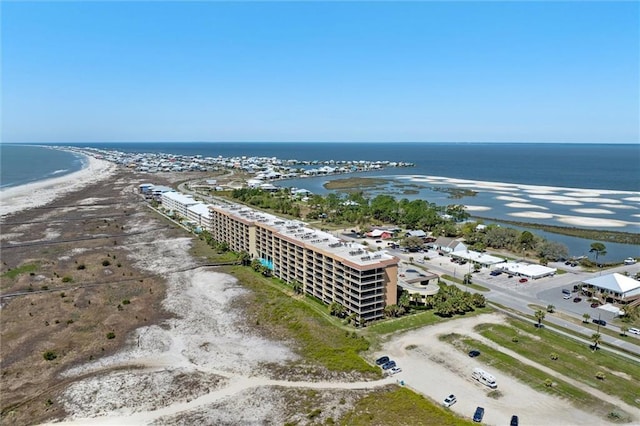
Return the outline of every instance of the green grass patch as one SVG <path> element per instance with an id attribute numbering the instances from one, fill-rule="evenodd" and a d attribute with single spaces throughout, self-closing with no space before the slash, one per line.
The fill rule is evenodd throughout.
<path id="1" fill-rule="evenodd" d="M 13 279 L 22 274 L 29 273 L 34 273 L 38 270 L 39 264 L 25 264 L 18 267 L 8 271 L 1 275 L 2 278 Z"/>
<path id="2" fill-rule="evenodd" d="M 578 407 L 602 414 L 602 418 L 612 411 L 621 412 L 617 407 L 591 395 L 585 391 L 531 366 L 527 365 L 512 357 L 471 338 L 453 333 L 439 338 L 448 342 L 460 350 L 466 352 L 472 348 L 479 349 L 483 353 L 478 359 L 493 369 L 508 374 L 526 384 L 536 391 L 547 393 L 565 399 Z M 513 330 L 508 337 L 509 347 L 516 345 L 526 346 L 522 340 L 522 336 L 518 334 L 519 342 L 514 344 L 511 340 L 514 334 Z M 500 378 L 497 374 L 498 389 L 500 386 Z M 527 343 L 532 346 L 536 346 L 529 342 Z M 547 383 L 554 384 L 548 387 Z M 485 326 L 491 327 L 492 323 Z M 561 372 L 565 374 L 566 370 Z"/>
<path id="3" fill-rule="evenodd" d="M 617 396 L 630 405 L 640 408 L 640 402 L 636 401 L 640 392 L 640 364 L 608 351 L 592 351 L 588 345 L 545 329 L 536 329 L 531 325 L 515 320 L 508 320 L 509 325 L 489 324 L 482 324 L 476 328 L 482 335 L 502 346 L 512 350 L 529 359 L 608 394 Z M 605 380 L 597 380 L 594 374 L 598 371 L 603 371 L 606 376 Z M 553 352 L 558 355 L 558 360 L 552 360 L 550 356 Z M 518 337 L 518 343 L 511 341 L 514 336 Z"/>
<path id="4" fill-rule="evenodd" d="M 330 320 L 327 314 L 320 313 L 314 306 L 315 302 L 303 297 L 292 297 L 292 292 L 290 287 L 273 279 L 264 277 L 247 267 L 236 266 L 224 269 L 239 279 L 244 286 L 252 290 L 249 302 L 245 307 L 250 315 L 262 327 L 278 335 L 279 339 L 296 341 L 296 351 L 308 361 L 316 362 L 332 371 L 355 371 L 380 375 L 380 369 L 364 361 L 360 353 L 369 349 L 369 341 L 354 330 L 349 331 L 337 326 L 340 322 Z"/>
<path id="5" fill-rule="evenodd" d="M 405 425 L 409 426 L 420 425 L 459 426 L 473 425 L 471 421 L 459 418 L 450 411 L 434 404 L 430 401 L 406 388 L 394 386 L 375 391 L 358 401 L 353 410 L 349 412 L 340 419 L 338 424 L 348 426 L 393 425 Z"/>
<path id="6" fill-rule="evenodd" d="M 442 278 L 455 283 L 474 289 L 478 291 L 485 292 L 489 292 L 490 290 L 489 288 L 476 284 L 470 284 L 466 285 L 464 283 L 463 280 L 443 273 Z"/>
<path id="7" fill-rule="evenodd" d="M 408 315 L 398 318 L 381 321 L 367 327 L 365 333 L 370 334 L 384 335 L 395 332 L 409 330 L 446 321 L 453 320 L 457 318 L 479 315 L 480 314 L 493 312 L 493 309 L 486 307 L 484 308 L 475 308 L 475 310 L 464 315 L 455 315 L 449 318 L 439 316 L 435 314 L 433 310 L 424 311 L 417 313 Z"/>

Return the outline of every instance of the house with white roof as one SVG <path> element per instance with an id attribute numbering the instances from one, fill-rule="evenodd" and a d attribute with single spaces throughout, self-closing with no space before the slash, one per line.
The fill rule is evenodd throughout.
<path id="1" fill-rule="evenodd" d="M 463 243 L 461 241 L 446 237 L 438 237 L 434 242 L 429 245 L 434 248 L 434 249 L 445 253 L 450 253 L 460 251 L 467 251 L 467 246 Z"/>
<path id="2" fill-rule="evenodd" d="M 605 301 L 610 302 L 616 302 L 626 304 L 636 300 L 640 299 L 640 282 L 634 279 L 618 273 L 613 273 L 586 280 L 582 282 L 582 291 L 590 295 L 595 295 L 601 292 L 605 297 Z"/>

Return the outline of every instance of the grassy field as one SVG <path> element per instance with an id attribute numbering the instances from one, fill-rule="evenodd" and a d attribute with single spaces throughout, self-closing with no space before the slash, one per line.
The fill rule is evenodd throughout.
<path id="1" fill-rule="evenodd" d="M 404 331 L 455 319 L 462 317 L 458 315 L 448 318 L 444 318 L 435 314 L 433 310 L 429 310 L 394 319 L 387 320 L 369 326 L 365 329 L 365 333 L 369 336 L 380 336 L 400 331 Z M 477 308 L 472 312 L 466 313 L 465 316 L 472 316 L 492 312 L 492 308 Z"/>
<path id="2" fill-rule="evenodd" d="M 630 405 L 640 408 L 640 365 L 608 351 L 592 351 L 587 345 L 545 329 L 536 329 L 529 325 L 517 320 L 509 320 L 509 326 L 502 325 L 486 324 L 477 327 L 477 331 L 486 337 L 502 346 L 510 349 L 529 359 L 608 394 L 617 396 Z M 599 370 L 605 374 L 605 380 L 596 379 L 596 374 Z M 553 360 L 550 354 L 557 354 L 557 359 Z M 511 340 L 517 335 L 517 342 Z"/>
<path id="3" fill-rule="evenodd" d="M 340 420 L 339 424 L 346 426 L 396 425 L 418 426 L 416 425 L 461 426 L 475 424 L 470 421 L 461 419 L 448 410 L 434 404 L 423 397 L 405 388 L 396 386 L 374 392 L 358 401 L 354 409 Z"/>
<path id="4" fill-rule="evenodd" d="M 461 285 L 465 285 L 464 284 L 463 280 L 456 277 L 453 277 L 447 274 L 442 274 L 442 278 L 452 282 L 454 282 Z M 488 288 L 474 283 L 466 285 L 466 286 L 475 290 L 483 292 L 488 292 L 491 290 Z"/>

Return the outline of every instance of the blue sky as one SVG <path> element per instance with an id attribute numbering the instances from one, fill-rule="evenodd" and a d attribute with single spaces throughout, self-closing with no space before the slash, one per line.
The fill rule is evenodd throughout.
<path id="1" fill-rule="evenodd" d="M 516 2 L 174 2 L 9 2 L 1 4 L 2 68 L 2 142 L 179 141 L 483 141 L 640 143 L 640 13 L 639 2 Z"/>

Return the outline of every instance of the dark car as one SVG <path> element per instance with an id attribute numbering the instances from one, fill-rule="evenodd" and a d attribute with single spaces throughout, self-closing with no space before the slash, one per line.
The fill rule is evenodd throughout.
<path id="1" fill-rule="evenodd" d="M 382 365 L 388 362 L 389 362 L 390 358 L 388 356 L 384 356 L 379 358 L 376 360 L 376 365 Z"/>
<path id="2" fill-rule="evenodd" d="M 484 408 L 482 407 L 477 407 L 474 414 L 473 419 L 474 422 L 481 422 L 483 418 L 484 414 Z"/>
<path id="3" fill-rule="evenodd" d="M 395 361 L 391 360 L 382 365 L 382 369 L 385 370 L 392 369 L 390 368 L 396 367 L 396 365 Z"/>
<path id="4" fill-rule="evenodd" d="M 583 300 L 579 297 L 575 297 L 573 300 L 574 303 L 578 303 L 582 301 Z"/>
<path id="5" fill-rule="evenodd" d="M 519 278 L 519 283 L 524 283 L 528 282 L 528 279 L 526 278 L 521 278 L 520 280 Z"/>
<path id="6" fill-rule="evenodd" d="M 490 272 L 490 275 L 493 276 L 497 276 L 502 274 L 502 272 L 498 270 L 494 270 Z"/>
<path id="7" fill-rule="evenodd" d="M 480 355 L 480 351 L 476 350 L 471 350 L 468 355 L 470 356 L 468 357 L 476 357 Z"/>
<path id="8" fill-rule="evenodd" d="M 598 303 L 594 303 L 596 302 L 590 304 L 591 308 L 596 308 L 600 306 L 600 304 Z"/>
<path id="9" fill-rule="evenodd" d="M 517 415 L 512 415 L 510 422 L 510 426 L 519 426 L 519 419 Z"/>
<path id="10" fill-rule="evenodd" d="M 606 326 L 606 321 L 604 320 L 597 319 L 593 319 L 592 322 L 599 325 L 604 326 Z"/>

